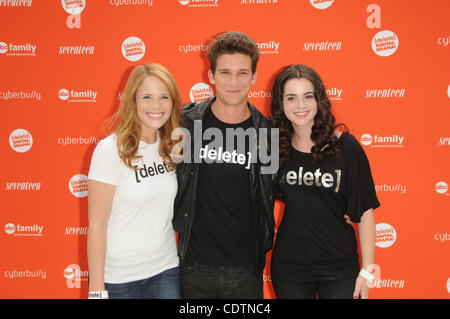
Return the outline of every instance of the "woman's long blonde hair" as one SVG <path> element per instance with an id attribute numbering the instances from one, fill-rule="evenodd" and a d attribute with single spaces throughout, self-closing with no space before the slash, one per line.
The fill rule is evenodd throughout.
<path id="1" fill-rule="evenodd" d="M 132 169 L 137 169 L 132 164 L 133 160 L 139 159 L 143 156 L 136 155 L 139 145 L 141 139 L 142 131 L 141 121 L 137 115 L 136 98 L 136 92 L 146 77 L 150 76 L 154 76 L 164 82 L 168 89 L 172 102 L 172 110 L 169 118 L 159 130 L 160 140 L 159 153 L 163 160 L 169 168 L 174 169 L 176 164 L 170 156 L 173 146 L 181 140 L 171 140 L 172 131 L 180 126 L 180 122 L 182 99 L 177 85 L 173 77 L 167 69 L 161 65 L 153 63 L 154 64 L 139 65 L 134 68 L 127 81 L 122 100 L 116 113 L 108 120 L 109 132 L 117 134 L 117 145 L 120 157 L 126 166 Z"/>

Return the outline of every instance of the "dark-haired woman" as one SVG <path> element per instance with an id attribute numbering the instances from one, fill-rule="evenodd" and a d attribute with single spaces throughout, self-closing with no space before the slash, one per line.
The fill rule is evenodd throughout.
<path id="1" fill-rule="evenodd" d="M 374 278 L 371 272 L 374 261 L 375 239 L 375 225 L 373 210 L 379 206 L 368 160 L 364 151 L 357 140 L 347 130 L 343 133 L 338 131 L 323 84 L 318 74 L 312 68 L 302 65 L 290 65 L 277 75 L 272 91 L 271 114 L 274 127 L 280 128 L 280 167 L 277 178 L 276 196 L 285 203 L 283 218 L 278 231 L 272 258 L 271 273 L 274 289 L 278 298 L 367 298 L 370 285 Z M 362 264 L 360 268 L 356 237 L 353 227 L 346 222 L 346 215 L 358 225 Z"/>

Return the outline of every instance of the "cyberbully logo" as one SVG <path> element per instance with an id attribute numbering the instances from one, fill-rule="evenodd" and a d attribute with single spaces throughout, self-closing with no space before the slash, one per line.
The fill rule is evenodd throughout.
<path id="1" fill-rule="evenodd" d="M 191 102 L 199 102 L 211 99 L 214 95 L 213 89 L 207 84 L 205 83 L 197 83 L 191 88 L 190 92 L 190 96 Z"/>
<path id="2" fill-rule="evenodd" d="M 382 248 L 387 248 L 392 246 L 395 242 L 397 238 L 397 234 L 396 231 L 393 226 L 390 225 L 386 223 L 378 223 L 380 224 L 376 224 L 376 246 Z"/>
<path id="3" fill-rule="evenodd" d="M 139 38 L 137 37 L 131 36 L 133 37 L 129 37 L 122 43 L 121 50 L 122 54 L 126 60 L 133 62 L 138 61 L 145 55 L 146 49 L 145 43 Z"/>
<path id="4" fill-rule="evenodd" d="M 12 223 L 9 223 L 5 225 L 4 229 L 6 233 L 7 234 L 13 236 L 20 236 L 24 237 L 25 236 L 42 237 L 43 235 L 43 226 L 37 225 L 38 224 L 30 225 L 24 225 L 18 224 L 16 225 Z"/>
<path id="5" fill-rule="evenodd" d="M 69 182 L 69 189 L 72 194 L 76 197 L 81 198 L 86 197 L 88 194 L 88 177 L 85 175 L 81 174 L 77 174 L 72 177 Z"/>
<path id="6" fill-rule="evenodd" d="M 61 0 L 61 3 L 63 8 L 68 14 L 75 15 L 79 14 L 85 9 L 86 5 L 86 0 Z"/>
<path id="7" fill-rule="evenodd" d="M 79 265 L 75 264 L 71 264 L 64 269 L 63 274 L 64 278 L 66 278 L 66 283 L 67 287 L 71 289 L 76 288 L 81 288 L 81 281 L 88 281 L 88 271 L 82 271 Z"/>
<path id="8" fill-rule="evenodd" d="M 33 144 L 33 140 L 32 136 L 27 130 L 21 129 L 16 129 L 10 134 L 9 141 L 11 148 L 15 151 L 21 153 L 28 152 L 26 151 L 30 150 Z"/>
<path id="9" fill-rule="evenodd" d="M 80 103 L 89 102 L 96 102 L 97 92 L 89 89 L 89 90 L 80 91 L 76 90 L 68 90 L 64 88 L 58 91 L 58 96 L 60 100 L 68 102 L 82 102 Z"/>
<path id="10" fill-rule="evenodd" d="M 404 137 L 404 136 L 395 135 L 389 136 L 382 136 L 376 135 L 372 136 L 371 134 L 363 134 L 360 139 L 361 144 L 365 146 L 380 148 L 398 148 L 403 147 Z"/>
<path id="11" fill-rule="evenodd" d="M 435 185 L 435 191 L 439 194 L 443 194 L 441 195 L 447 194 L 445 195 L 450 196 L 450 194 L 448 192 L 448 184 L 442 180 Z"/>
<path id="12" fill-rule="evenodd" d="M 37 46 L 30 43 L 21 44 L 15 43 L 10 43 L 0 42 L 0 54 L 3 54 L 7 56 L 36 56 L 36 52 Z"/>
<path id="13" fill-rule="evenodd" d="M 189 7 L 217 7 L 219 6 L 218 1 L 220 0 L 179 0 L 179 3 L 184 6 Z"/>
<path id="14" fill-rule="evenodd" d="M 311 5 L 315 7 L 317 9 L 326 9 L 330 7 L 333 4 L 334 0 L 310 0 Z"/>
<path id="15" fill-rule="evenodd" d="M 399 45 L 399 41 L 398 36 L 393 32 L 388 30 L 384 30 L 379 32 L 373 37 L 372 42 L 372 50 L 379 56 L 385 57 L 394 54 L 397 49 Z"/>
<path id="16" fill-rule="evenodd" d="M 153 0 L 110 0 L 110 5 L 112 5 L 116 7 L 123 6 L 133 6 L 131 5 L 138 6 L 152 6 L 153 4 Z"/>

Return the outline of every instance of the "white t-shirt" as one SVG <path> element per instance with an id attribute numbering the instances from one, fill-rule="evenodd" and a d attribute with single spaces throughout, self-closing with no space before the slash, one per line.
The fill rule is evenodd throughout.
<path id="1" fill-rule="evenodd" d="M 178 186 L 175 171 L 169 171 L 158 152 L 160 140 L 158 133 L 157 142 L 153 144 L 148 144 L 141 141 L 137 154 L 144 156 L 134 164 L 141 169 L 135 171 L 125 166 L 118 154 L 116 135 L 111 135 L 99 142 L 92 156 L 88 179 L 111 184 L 116 186 L 110 217 L 108 222 L 104 280 L 108 283 L 122 283 L 145 279 L 158 274 L 168 269 L 178 266 L 179 262 L 177 254 L 175 233 L 172 226 L 173 206 Z"/>

